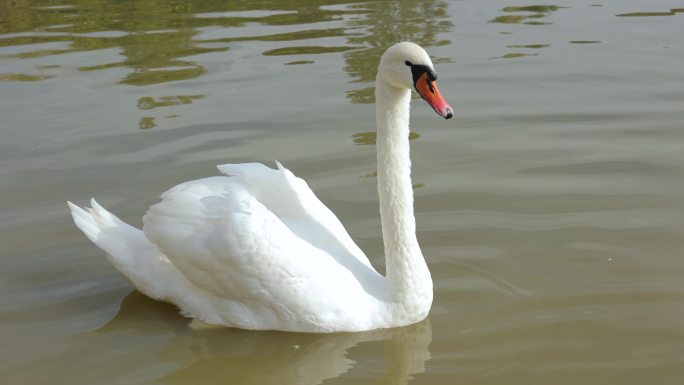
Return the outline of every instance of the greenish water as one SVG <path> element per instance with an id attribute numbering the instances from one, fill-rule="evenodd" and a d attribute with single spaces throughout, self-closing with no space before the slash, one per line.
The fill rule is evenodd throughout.
<path id="1" fill-rule="evenodd" d="M 0 0 L 0 340 L 0 383 L 13 384 L 453 384 L 680 384 L 684 379 L 684 46 L 684 13 L 678 1 L 558 1 L 539 4 L 493 1 L 124 1 Z M 435 302 L 428 321 L 411 327 L 358 334 L 316 335 L 231 330 L 193 331 L 172 306 L 150 300 L 135 291 L 73 225 L 64 203 L 67 199 L 83 204 L 92 196 L 130 223 L 140 227 L 142 214 L 161 192 L 180 182 L 216 174 L 215 163 L 279 160 L 306 180 L 344 224 L 378 269 L 383 263 L 375 181 L 373 82 L 378 58 L 388 45 L 410 39 L 426 47 L 436 62 L 441 92 L 455 109 L 455 118 L 445 122 L 420 100 L 413 101 L 411 140 L 418 236 L 435 282 Z"/>

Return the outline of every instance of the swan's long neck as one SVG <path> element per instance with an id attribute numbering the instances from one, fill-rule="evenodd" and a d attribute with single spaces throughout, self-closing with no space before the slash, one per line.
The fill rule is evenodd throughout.
<path id="1" fill-rule="evenodd" d="M 377 162 L 378 189 L 383 239 L 386 262 L 386 276 L 391 300 L 396 307 L 393 311 L 400 317 L 424 317 L 429 309 L 432 301 L 432 280 L 416 238 L 416 228 L 413 207 L 413 192 L 410 174 L 411 168 L 409 141 L 410 90 L 397 88 L 385 83 L 379 74 L 376 84 Z"/>

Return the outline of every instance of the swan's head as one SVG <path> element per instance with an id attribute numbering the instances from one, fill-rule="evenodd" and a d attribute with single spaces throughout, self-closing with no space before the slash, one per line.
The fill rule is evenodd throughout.
<path id="1" fill-rule="evenodd" d="M 386 50 L 381 59 L 378 71 L 378 80 L 383 81 L 394 87 L 409 89 L 415 89 L 422 98 L 441 116 L 449 120 L 453 115 L 453 110 L 440 94 L 436 84 L 437 76 L 432 63 L 426 51 L 417 44 L 409 42 L 403 42 L 394 45 Z"/>

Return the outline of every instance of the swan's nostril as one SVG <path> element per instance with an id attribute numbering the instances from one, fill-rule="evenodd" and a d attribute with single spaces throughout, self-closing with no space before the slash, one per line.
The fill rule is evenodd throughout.
<path id="1" fill-rule="evenodd" d="M 453 117 L 453 110 L 449 107 L 447 107 L 445 111 L 445 116 L 444 114 L 445 119 L 449 119 Z"/>

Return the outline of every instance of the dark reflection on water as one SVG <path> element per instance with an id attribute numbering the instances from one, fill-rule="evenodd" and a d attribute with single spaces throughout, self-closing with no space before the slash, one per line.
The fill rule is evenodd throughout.
<path id="1" fill-rule="evenodd" d="M 527 6 L 508 6 L 501 9 L 505 14 L 494 18 L 489 21 L 490 23 L 507 24 L 546 25 L 552 24 L 552 23 L 540 20 L 546 17 L 551 13 L 569 7 L 553 5 L 531 5 Z M 540 55 L 536 53 L 514 52 L 509 52 L 500 56 L 490 57 L 490 59 L 514 59 Z M 515 44 L 506 46 L 507 48 L 526 49 L 536 49 L 547 48 L 551 44 L 544 44 L 536 43 L 534 44 Z M 500 34 L 512 34 L 509 32 L 500 32 Z"/>
<path id="2" fill-rule="evenodd" d="M 153 117 L 141 117 L 139 123 L 139 128 L 142 129 L 149 129 L 157 127 L 157 125 L 155 122 L 155 118 Z"/>
<path id="3" fill-rule="evenodd" d="M 529 44 L 527 45 L 508 45 L 505 47 L 510 48 L 523 48 L 536 49 L 545 48 L 550 46 L 550 44 Z"/>
<path id="4" fill-rule="evenodd" d="M 218 61 L 229 62 L 231 45 L 241 42 L 286 42 L 276 47 L 259 48 L 264 56 L 294 57 L 283 65 L 312 64 L 316 55 L 344 53 L 344 69 L 359 87 L 347 92 L 348 99 L 354 103 L 370 103 L 374 101 L 372 84 L 380 55 L 387 46 L 400 41 L 412 40 L 426 47 L 449 44 L 448 40 L 439 40 L 438 35 L 449 31 L 452 25 L 447 14 L 447 4 L 443 1 L 385 1 L 381 2 L 341 1 L 267 1 L 245 2 L 203 1 L 171 1 L 160 4 L 157 0 L 125 1 L 96 1 L 41 0 L 4 2 L 0 4 L 0 48 L 12 48 L 0 58 L 25 61 L 21 72 L 0 73 L 0 82 L 9 81 L 35 82 L 60 76 L 61 65 L 44 62 L 59 55 L 100 50 L 93 63 L 75 60 L 77 71 L 92 72 L 121 69 L 129 70 L 117 80 L 121 85 L 148 86 L 198 78 L 209 70 L 194 58 L 198 55 L 216 53 L 227 55 Z M 142 110 L 192 103 L 204 95 L 140 97 L 136 106 Z M 157 128 L 156 116 L 139 117 L 138 129 Z M 245 33 L 240 29 L 251 24 L 271 27 L 267 33 Z M 213 29 L 227 30 L 230 35 L 216 38 L 204 33 Z M 272 27 L 302 26 L 299 30 L 281 31 Z M 44 59 L 30 69 L 32 59 Z M 445 61 L 436 57 L 435 62 Z"/>
<path id="5" fill-rule="evenodd" d="M 201 99 L 205 96 L 201 95 L 178 95 L 176 96 L 162 96 L 157 98 L 147 97 L 140 98 L 138 101 L 138 108 L 142 110 L 150 110 L 155 108 L 172 106 L 184 104 L 190 104 L 194 100 Z"/>
<path id="6" fill-rule="evenodd" d="M 450 44 L 448 40 L 439 39 L 438 35 L 449 31 L 452 25 L 447 14 L 447 4 L 443 1 L 390 1 L 374 2 L 348 1 L 266 1 L 244 2 L 204 1 L 172 1 L 162 4 L 154 0 L 130 1 L 58 1 L 42 0 L 5 2 L 0 5 L 0 47 L 22 47 L 19 51 L 0 56 L 4 58 L 26 60 L 87 51 L 115 49 L 118 55 L 98 54 L 96 63 L 81 64 L 77 70 L 91 72 L 121 68 L 131 70 L 119 79 L 120 85 L 147 86 L 197 78 L 206 73 L 207 68 L 192 58 L 198 54 L 227 53 L 233 44 L 240 42 L 290 42 L 284 46 L 265 48 L 261 54 L 268 56 L 292 56 L 299 60 L 284 61 L 283 65 L 312 64 L 316 55 L 344 52 L 344 69 L 359 87 L 348 91 L 347 96 L 352 103 L 374 103 L 373 83 L 379 58 L 386 47 L 399 41 L 410 40 L 427 47 Z M 138 98 L 137 107 L 142 110 L 192 103 L 203 95 L 180 95 Z M 61 66 L 41 63 L 32 73 L 0 73 L 0 81 L 39 81 L 55 77 L 49 71 Z M 237 28 L 253 24 L 275 27 L 302 25 L 302 30 L 242 35 Z M 138 129 L 157 128 L 156 116 L 142 116 L 138 122 Z M 202 34 L 212 27 L 234 32 L 228 36 L 214 38 Z M 339 41 L 329 44 L 326 39 L 344 37 L 342 46 Z M 355 138 L 356 143 L 364 142 L 362 138 Z M 316 44 L 301 44 L 314 40 Z M 435 58 L 437 63 L 446 59 Z"/>
<path id="7" fill-rule="evenodd" d="M 18 73 L 5 73 L 0 75 L 0 82 L 5 81 L 38 81 L 48 79 L 53 76 L 41 75 L 33 75 Z"/>
<path id="8" fill-rule="evenodd" d="M 243 41 L 291 41 L 313 39 L 331 37 L 343 36 L 345 31 L 343 28 L 331 28 L 327 29 L 316 29 L 274 34 L 255 36 L 246 36 L 230 37 L 214 39 L 204 39 L 200 42 L 207 43 L 227 43 Z"/>
<path id="9" fill-rule="evenodd" d="M 172 305 L 154 301 L 135 291 L 123 299 L 118 314 L 105 325 L 97 330 L 95 334 L 160 335 L 171 335 L 175 337 L 155 352 L 159 361 L 173 364 L 172 369 L 162 376 L 165 382 L 175 384 L 223 384 L 228 383 L 251 384 L 318 384 L 327 379 L 335 378 L 354 369 L 358 359 L 363 357 L 362 345 L 381 345 L 385 351 L 384 365 L 383 383 L 406 384 L 413 375 L 425 371 L 425 362 L 431 358 L 429 347 L 432 337 L 431 325 L 429 320 L 408 327 L 359 333 L 319 334 L 251 331 L 225 328 L 205 330 L 192 330 L 187 325 L 189 320 L 180 316 Z"/>
<path id="10" fill-rule="evenodd" d="M 684 13 L 684 8 L 674 8 L 667 12 L 635 12 L 618 14 L 615 16 L 622 17 L 639 17 L 660 16 L 670 16 L 674 15 L 678 13 Z"/>
<path id="11" fill-rule="evenodd" d="M 161 5 L 157 1 L 144 0 L 140 1 L 81 1 L 71 4 L 66 1 L 21 1 L 5 2 L 1 13 L 5 16 L 0 22 L 0 32 L 7 34 L 24 33 L 0 38 L 0 47 L 40 44 L 38 49 L 17 53 L 12 57 L 24 59 L 76 52 L 115 48 L 120 49 L 124 60 L 80 67 L 83 72 L 119 67 L 130 68 L 134 70 L 119 81 L 124 84 L 145 85 L 192 78 L 200 75 L 207 70 L 191 60 L 181 59 L 188 56 L 217 51 L 226 51 L 228 47 L 199 47 L 192 40 L 200 28 L 216 24 L 208 19 L 188 17 L 192 14 L 225 7 L 224 2 L 212 1 L 190 3 L 179 1 L 171 1 Z M 227 21 L 223 24 L 239 25 L 250 20 L 237 18 Z M 58 48 L 45 49 L 42 43 L 61 43 Z"/>
<path id="12" fill-rule="evenodd" d="M 524 12 L 545 13 L 555 11 L 562 8 L 568 8 L 560 6 L 553 5 L 533 5 L 529 6 L 510 6 L 503 8 L 503 12 Z"/>
<path id="13" fill-rule="evenodd" d="M 298 61 L 293 61 L 285 63 L 285 65 L 297 65 L 308 64 L 312 64 L 315 62 L 311 60 L 300 60 Z"/>
<path id="14" fill-rule="evenodd" d="M 119 81 L 123 84 L 142 86 L 195 78 L 205 73 L 207 69 L 188 57 L 214 52 L 227 52 L 231 43 L 242 41 L 296 41 L 346 36 L 346 46 L 312 45 L 296 45 L 265 50 L 262 54 L 274 56 L 299 55 L 307 56 L 348 51 L 345 68 L 355 82 L 368 83 L 373 82 L 378 58 L 387 45 L 404 40 L 411 40 L 427 47 L 449 43 L 437 38 L 437 34 L 448 30 L 451 25 L 446 16 L 446 4 L 442 1 L 397 1 L 383 2 L 335 1 L 266 1 L 244 2 L 204 1 L 172 1 L 161 4 L 154 0 L 128 1 L 82 1 L 77 2 L 44 0 L 3 2 L 0 8 L 0 42 L 0 47 L 37 45 L 35 49 L 27 49 L 3 57 L 27 59 L 94 50 L 119 49 L 122 60 L 79 66 L 79 71 L 97 71 L 121 67 L 133 69 Z M 232 36 L 215 39 L 202 39 L 200 35 L 204 29 L 214 27 L 233 28 L 255 23 L 266 26 L 311 25 L 324 22 L 342 22 L 343 15 L 356 15 L 353 19 L 344 23 L 344 28 L 324 28 L 251 36 Z M 34 81 L 48 79 L 48 74 L 0 74 L 0 81 Z M 359 103 L 372 102 L 372 87 L 349 92 L 349 99 Z M 284 64 L 308 64 L 313 60 L 296 60 Z"/>
<path id="15" fill-rule="evenodd" d="M 209 47 L 194 39 L 205 27 L 240 27 L 250 23 L 274 26 L 315 23 L 338 19 L 340 11 L 321 10 L 321 5 L 346 4 L 351 2 L 321 2 L 269 1 L 245 2 L 205 1 L 169 1 L 162 4 L 153 0 L 129 1 L 81 1 L 71 4 L 67 1 L 4 1 L 0 6 L 0 33 L 13 35 L 0 37 L 0 47 L 39 44 L 37 49 L 17 53 L 10 56 L 19 59 L 27 59 L 75 52 L 115 48 L 120 49 L 123 60 L 79 67 L 80 71 L 95 71 L 119 67 L 132 68 L 132 72 L 122 78 L 120 83 L 141 86 L 194 78 L 206 73 L 206 68 L 187 57 L 212 52 L 225 52 L 230 48 L 226 45 Z M 289 34 L 235 38 L 207 41 L 213 43 L 245 40 L 293 40 L 342 35 L 342 29 L 322 31 L 302 31 Z M 256 10 L 269 11 L 264 15 L 251 16 L 243 12 Z M 12 80 L 40 80 L 31 75 L 17 76 Z M 60 43 L 57 48 L 45 48 L 44 43 Z M 304 53 L 322 53 L 330 51 L 322 49 Z"/>
<path id="16" fill-rule="evenodd" d="M 270 50 L 263 52 L 264 55 L 269 56 L 297 55 L 318 54 L 341 52 L 349 51 L 354 48 L 348 47 L 336 47 L 314 46 L 296 46 L 292 47 L 279 48 Z"/>
<path id="17" fill-rule="evenodd" d="M 538 56 L 538 54 L 534 53 L 535 54 L 525 53 L 508 53 L 498 57 L 493 57 L 490 59 L 511 59 L 524 57 L 533 56 Z"/>
<path id="18" fill-rule="evenodd" d="M 502 11 L 508 13 L 515 13 L 513 14 L 508 14 L 497 17 L 489 21 L 492 23 L 513 24 L 517 24 L 521 23 L 531 25 L 541 25 L 552 24 L 548 22 L 535 20 L 546 17 L 550 13 L 566 7 L 553 5 L 531 5 L 529 6 L 508 6 L 503 8 Z"/>

